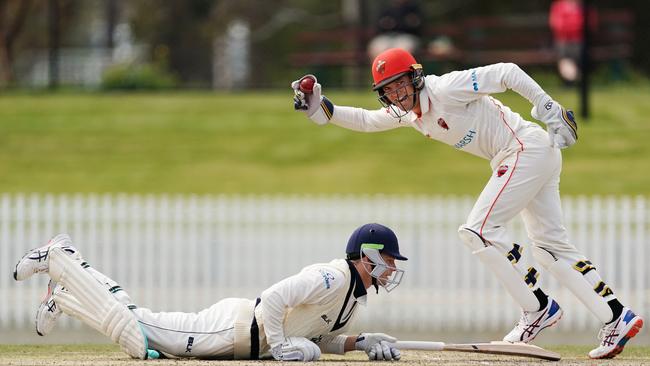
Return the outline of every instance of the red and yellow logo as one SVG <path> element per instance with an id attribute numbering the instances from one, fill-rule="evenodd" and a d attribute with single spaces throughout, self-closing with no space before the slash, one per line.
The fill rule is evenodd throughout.
<path id="1" fill-rule="evenodd" d="M 383 75 L 385 73 L 385 69 L 386 61 L 382 60 L 379 60 L 377 63 L 376 67 L 376 71 L 381 74 Z"/>

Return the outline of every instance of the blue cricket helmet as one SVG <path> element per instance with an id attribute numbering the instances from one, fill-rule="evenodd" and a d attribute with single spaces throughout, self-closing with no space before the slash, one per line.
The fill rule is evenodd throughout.
<path id="1" fill-rule="evenodd" d="M 362 245 L 371 245 L 377 249 L 382 253 L 388 254 L 398 260 L 407 260 L 407 258 L 401 255 L 399 251 L 398 239 L 393 231 L 389 228 L 383 225 L 375 223 L 368 223 L 357 228 L 352 234 L 349 239 L 346 249 L 347 258 L 353 260 L 361 258 L 361 249 Z"/>

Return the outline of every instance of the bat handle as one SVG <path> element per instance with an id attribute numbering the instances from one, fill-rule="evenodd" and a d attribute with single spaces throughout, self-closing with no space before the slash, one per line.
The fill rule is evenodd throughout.
<path id="1" fill-rule="evenodd" d="M 445 342 L 439 342 L 417 341 L 398 341 L 394 343 L 395 347 L 401 350 L 414 350 L 435 351 L 444 351 Z"/>

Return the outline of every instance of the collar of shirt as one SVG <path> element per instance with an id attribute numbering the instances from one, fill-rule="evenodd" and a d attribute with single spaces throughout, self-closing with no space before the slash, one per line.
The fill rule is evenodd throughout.
<path id="1" fill-rule="evenodd" d="M 412 123 L 414 122 L 423 115 L 429 111 L 431 103 L 429 95 L 427 88 L 425 83 L 425 85 L 422 89 L 419 94 L 418 99 L 420 103 L 421 113 L 419 116 L 411 110 L 403 119 L 404 121 Z"/>
<path id="2" fill-rule="evenodd" d="M 367 300 L 367 292 L 364 285 L 361 277 L 359 273 L 353 263 L 349 260 L 347 260 L 348 265 L 351 273 L 351 286 L 354 286 L 353 291 L 353 295 L 356 301 L 364 305 L 366 304 Z"/>
<path id="3" fill-rule="evenodd" d="M 427 88 L 425 83 L 425 85 L 420 92 L 419 96 L 421 115 L 425 114 L 429 111 L 431 102 Z"/>

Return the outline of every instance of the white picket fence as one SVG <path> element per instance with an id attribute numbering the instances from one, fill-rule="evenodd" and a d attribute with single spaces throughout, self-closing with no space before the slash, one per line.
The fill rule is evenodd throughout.
<path id="1" fill-rule="evenodd" d="M 139 305 L 157 310 L 197 311 L 225 297 L 255 297 L 267 286 L 311 263 L 342 257 L 349 234 L 359 225 L 368 222 L 380 222 L 392 227 L 398 235 L 402 251 L 410 259 L 402 264 L 406 271 L 402 285 L 391 294 L 369 295 L 369 304 L 358 325 L 362 329 L 399 329 L 405 331 L 449 330 L 499 331 L 514 325 L 520 311 L 493 277 L 457 238 L 457 227 L 463 222 L 473 203 L 472 197 L 446 196 L 262 196 L 70 195 L 37 195 L 3 194 L 0 200 L 0 328 L 15 329 L 32 327 L 34 312 L 46 287 L 47 279 L 43 275 L 20 283 L 11 278 L 14 264 L 28 249 L 46 242 L 49 237 L 59 232 L 68 232 L 89 263 L 121 283 Z M 622 301 L 643 314 L 650 315 L 650 283 L 647 265 L 650 254 L 650 205 L 647 197 L 564 197 L 566 223 L 573 241 L 591 260 Z M 557 331 L 596 330 L 599 324 L 594 317 L 550 276 L 542 275 L 543 284 L 565 309 L 565 316 Z M 525 231 L 518 219 L 510 225 L 516 242 L 526 243 Z M 68 319 L 60 326 L 75 329 L 78 325 Z"/>

